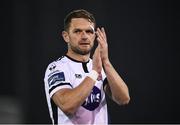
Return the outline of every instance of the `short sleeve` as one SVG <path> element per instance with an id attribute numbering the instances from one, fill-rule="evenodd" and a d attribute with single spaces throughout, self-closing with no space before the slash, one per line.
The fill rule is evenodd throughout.
<path id="1" fill-rule="evenodd" d="M 51 98 L 53 94 L 59 90 L 63 88 L 72 88 L 72 86 L 69 79 L 70 79 L 69 76 L 68 70 L 66 70 L 66 67 L 62 65 L 58 64 L 56 63 L 58 62 L 52 62 L 47 68 L 45 74 L 44 81 L 46 88 L 46 89 L 49 93 L 49 94 Z"/>

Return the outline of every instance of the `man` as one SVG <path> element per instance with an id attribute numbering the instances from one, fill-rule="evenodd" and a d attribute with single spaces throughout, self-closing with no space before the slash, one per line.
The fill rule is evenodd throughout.
<path id="1" fill-rule="evenodd" d="M 47 69 L 44 77 L 46 95 L 51 119 L 54 124 L 108 124 L 107 106 L 105 98 L 105 93 L 111 97 L 115 102 L 121 105 L 128 103 L 130 99 L 127 85 L 124 82 L 115 70 L 109 60 L 108 55 L 108 47 L 106 35 L 104 28 L 97 28 L 95 32 L 96 23 L 93 15 L 85 10 L 79 9 L 81 10 L 75 10 L 69 13 L 66 17 L 64 21 L 64 30 L 62 33 L 64 40 L 68 46 L 68 50 L 66 55 L 55 61 L 50 64 Z M 94 45 L 95 38 L 97 41 L 97 48 L 96 48 L 92 59 L 90 59 L 90 53 Z"/>

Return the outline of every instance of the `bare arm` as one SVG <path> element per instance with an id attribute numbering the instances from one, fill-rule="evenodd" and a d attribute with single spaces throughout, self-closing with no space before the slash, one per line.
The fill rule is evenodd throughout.
<path id="1" fill-rule="evenodd" d="M 108 83 L 109 84 L 106 84 L 105 88 L 104 88 L 106 92 L 110 92 L 106 94 L 110 95 L 115 102 L 121 105 L 123 104 L 127 104 L 129 101 L 130 100 L 128 88 L 124 81 L 122 79 L 116 71 L 110 62 L 105 62 L 104 65 L 104 69 L 107 77 Z M 108 90 L 109 89 L 111 90 Z"/>
<path id="2" fill-rule="evenodd" d="M 127 104 L 129 102 L 130 98 L 128 88 L 127 86 L 120 76 L 116 71 L 110 62 L 108 56 L 108 47 L 107 40 L 104 28 L 99 29 L 98 27 L 96 32 L 98 37 L 97 38 L 98 43 L 99 41 L 100 47 L 100 54 L 103 66 L 107 77 L 108 83 L 105 87 L 105 90 L 106 92 L 116 103 L 121 104 Z"/>
<path id="3" fill-rule="evenodd" d="M 52 98 L 55 103 L 65 114 L 69 115 L 73 115 L 76 111 L 83 103 L 87 97 L 88 97 L 91 92 L 91 91 L 94 86 L 95 82 L 96 81 L 91 78 L 87 76 L 80 84 L 80 85 L 75 88 L 71 89 L 62 89 L 56 92 L 52 97 Z M 102 68 L 102 64 L 99 51 L 99 48 L 97 47 L 93 56 L 93 71 L 94 69 L 97 73 L 101 72 Z"/>
<path id="4" fill-rule="evenodd" d="M 80 85 L 75 88 L 71 89 L 62 89 L 58 91 L 54 94 L 52 98 L 55 103 L 65 114 L 70 115 L 74 114 L 79 106 L 83 104 L 83 103 L 90 93 L 94 85 L 95 81 L 88 77 L 86 77 L 82 82 Z"/>

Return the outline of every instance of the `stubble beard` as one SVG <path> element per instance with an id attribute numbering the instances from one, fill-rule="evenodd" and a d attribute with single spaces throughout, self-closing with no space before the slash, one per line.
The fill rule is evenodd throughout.
<path id="1" fill-rule="evenodd" d="M 71 46 L 70 45 L 71 50 L 75 53 L 81 55 L 86 55 L 90 54 L 91 51 L 93 47 L 91 45 L 90 49 L 86 50 L 83 50 L 77 47 Z"/>

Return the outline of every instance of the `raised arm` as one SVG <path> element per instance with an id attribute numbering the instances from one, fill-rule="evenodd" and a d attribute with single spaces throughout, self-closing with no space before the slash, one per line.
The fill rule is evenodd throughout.
<path id="1" fill-rule="evenodd" d="M 104 70 L 107 77 L 108 84 L 104 87 L 105 91 L 116 103 L 120 104 L 120 105 L 129 103 L 130 98 L 128 88 L 127 86 L 120 76 L 116 71 L 109 60 L 108 55 L 108 47 L 107 40 L 104 28 L 99 29 L 98 27 L 96 33 L 98 37 L 97 38 L 98 43 L 99 41 L 100 47 L 100 54 Z"/>
<path id="2" fill-rule="evenodd" d="M 101 72 L 102 68 L 102 64 L 100 56 L 99 49 L 97 48 L 93 56 L 93 67 L 92 71 L 94 72 L 90 72 L 90 75 L 85 78 L 80 85 L 75 88 L 69 89 L 61 89 L 56 92 L 52 97 L 53 100 L 58 107 L 67 115 L 73 115 L 77 110 L 84 102 L 87 97 L 88 97 L 91 92 L 94 85 L 98 76 L 98 72 Z"/>

